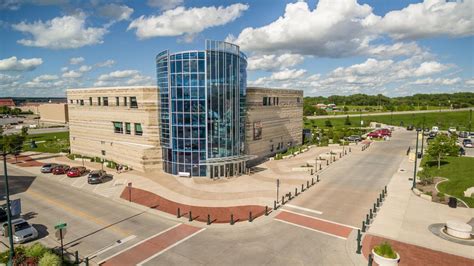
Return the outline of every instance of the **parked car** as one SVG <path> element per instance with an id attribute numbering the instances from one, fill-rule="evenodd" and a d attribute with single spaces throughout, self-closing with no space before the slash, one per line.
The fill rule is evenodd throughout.
<path id="1" fill-rule="evenodd" d="M 70 177 L 79 177 L 86 173 L 87 171 L 88 170 L 84 167 L 71 167 L 67 172 L 67 176 Z"/>
<path id="2" fill-rule="evenodd" d="M 53 168 L 52 173 L 55 175 L 66 174 L 70 167 L 68 165 L 60 164 Z"/>
<path id="3" fill-rule="evenodd" d="M 383 129 L 378 130 L 382 135 L 383 136 L 390 136 L 391 138 L 391 134 L 392 135 L 390 130 L 386 128 L 381 128 Z"/>
<path id="4" fill-rule="evenodd" d="M 88 183 L 91 184 L 95 184 L 102 183 L 109 179 L 111 177 L 107 175 L 106 171 L 102 170 L 93 170 L 95 171 L 91 171 L 88 176 Z"/>
<path id="5" fill-rule="evenodd" d="M 7 215 L 6 210 L 4 210 L 4 209 L 0 207 L 0 223 L 2 223 L 6 221 L 7 221 L 8 216 Z"/>
<path id="6" fill-rule="evenodd" d="M 407 128 L 408 131 L 410 131 L 414 130 L 414 126 L 412 125 L 408 125 Z"/>
<path id="7" fill-rule="evenodd" d="M 435 126 L 433 126 L 431 130 L 431 132 L 433 132 L 438 133 L 439 131 L 439 127 Z"/>
<path id="8" fill-rule="evenodd" d="M 348 141 L 353 142 L 359 142 L 361 141 L 361 137 L 358 135 L 352 135 L 348 137 L 346 137 L 347 142 Z"/>
<path id="9" fill-rule="evenodd" d="M 367 137 L 374 138 L 379 138 L 383 137 L 381 132 L 377 130 L 372 132 L 371 132 L 367 134 Z"/>
<path id="10" fill-rule="evenodd" d="M 430 133 L 430 129 L 428 128 L 424 128 L 423 133 L 425 136 L 429 134 Z"/>
<path id="11" fill-rule="evenodd" d="M 455 127 L 449 127 L 448 130 L 449 133 L 456 133 L 456 131 L 457 131 Z"/>
<path id="12" fill-rule="evenodd" d="M 465 131 L 460 131 L 462 132 L 459 132 L 458 136 L 461 138 L 468 138 L 469 137 L 469 133 Z"/>
<path id="13" fill-rule="evenodd" d="M 463 146 L 467 148 L 472 148 L 473 146 L 472 140 L 470 139 L 464 139 L 463 142 Z"/>
<path id="14" fill-rule="evenodd" d="M 44 164 L 41 169 L 40 171 L 43 173 L 51 173 L 52 171 L 58 164 L 52 163 L 47 163 L 49 164 Z"/>
<path id="15" fill-rule="evenodd" d="M 23 243 L 37 238 L 38 237 L 38 233 L 36 229 L 32 226 L 25 220 L 21 218 L 16 219 L 12 220 L 13 238 L 13 242 L 16 243 Z M 7 230 L 7 224 L 6 222 L 2 224 L 1 231 L 1 235 L 5 235 L 9 233 L 4 231 Z"/>

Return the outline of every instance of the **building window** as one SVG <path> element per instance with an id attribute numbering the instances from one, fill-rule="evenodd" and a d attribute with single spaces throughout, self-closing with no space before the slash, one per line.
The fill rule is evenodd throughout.
<path id="1" fill-rule="evenodd" d="M 84 104 L 84 100 L 82 98 L 80 101 L 80 105 L 83 106 Z"/>
<path id="2" fill-rule="evenodd" d="M 268 97 L 263 97 L 263 106 L 267 106 L 268 104 Z"/>
<path id="3" fill-rule="evenodd" d="M 134 125 L 135 131 L 135 135 L 137 135 L 141 136 L 143 134 L 142 127 L 140 123 L 135 123 Z"/>
<path id="4" fill-rule="evenodd" d="M 113 122 L 114 130 L 115 133 L 123 133 L 123 123 L 121 122 Z"/>
<path id="5" fill-rule="evenodd" d="M 274 144 L 272 144 L 270 150 L 270 152 L 274 152 Z"/>
<path id="6" fill-rule="evenodd" d="M 131 134 L 131 124 L 127 122 L 125 124 L 125 134 Z"/>
<path id="7" fill-rule="evenodd" d="M 137 97 L 130 97 L 130 107 L 133 108 L 138 108 L 138 104 L 136 98 Z"/>
<path id="8" fill-rule="evenodd" d="M 124 102 L 124 106 L 127 106 L 128 102 L 127 104 L 127 97 L 123 97 Z"/>
<path id="9" fill-rule="evenodd" d="M 70 104 L 73 104 L 73 100 L 70 100 Z"/>
<path id="10" fill-rule="evenodd" d="M 102 105 L 101 104 L 101 98 L 99 97 L 97 98 L 98 102 L 98 106 Z"/>
<path id="11" fill-rule="evenodd" d="M 108 106 L 108 97 L 103 97 L 103 104 L 104 106 Z"/>
<path id="12" fill-rule="evenodd" d="M 101 150 L 101 153 L 104 157 L 106 155 L 106 151 L 105 150 Z"/>
<path id="13" fill-rule="evenodd" d="M 119 97 L 115 97 L 116 101 L 116 106 L 119 106 Z"/>
<path id="14" fill-rule="evenodd" d="M 296 99 L 298 104 L 299 102 L 300 104 L 300 97 L 298 97 Z"/>
<path id="15" fill-rule="evenodd" d="M 91 107 L 93 103 L 92 102 L 92 97 L 89 97 L 89 104 Z"/>

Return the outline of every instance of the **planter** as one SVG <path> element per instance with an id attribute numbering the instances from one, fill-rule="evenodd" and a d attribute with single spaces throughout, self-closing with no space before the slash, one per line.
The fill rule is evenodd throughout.
<path id="1" fill-rule="evenodd" d="M 383 266 L 397 266 L 400 259 L 400 257 L 398 253 L 395 254 L 397 254 L 397 258 L 393 259 L 389 258 L 386 258 L 375 253 L 374 249 L 372 249 L 372 253 L 374 258 L 374 260 L 378 265 Z"/>

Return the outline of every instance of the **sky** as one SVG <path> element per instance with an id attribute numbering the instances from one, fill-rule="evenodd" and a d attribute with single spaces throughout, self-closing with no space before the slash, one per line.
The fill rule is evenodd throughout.
<path id="1" fill-rule="evenodd" d="M 245 1 L 179 0 L 105 1 L 93 0 L 0 0 L 0 97 L 65 97 L 66 89 L 88 87 L 156 85 L 155 55 L 161 51 L 203 50 L 206 39 L 223 40 L 237 44 L 248 57 L 248 86 L 300 89 L 308 96 L 348 95 L 358 93 L 403 96 L 417 93 L 474 92 L 474 0 L 455 1 L 433 0 L 416 1 L 412 0 L 322 0 L 318 1 L 252 0 Z"/>

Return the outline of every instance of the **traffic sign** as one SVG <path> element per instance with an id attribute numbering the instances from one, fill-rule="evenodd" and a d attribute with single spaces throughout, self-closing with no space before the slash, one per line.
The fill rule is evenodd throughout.
<path id="1" fill-rule="evenodd" d="M 63 223 L 61 222 L 57 224 L 56 224 L 54 228 L 57 229 L 63 229 L 67 227 L 67 223 Z"/>

